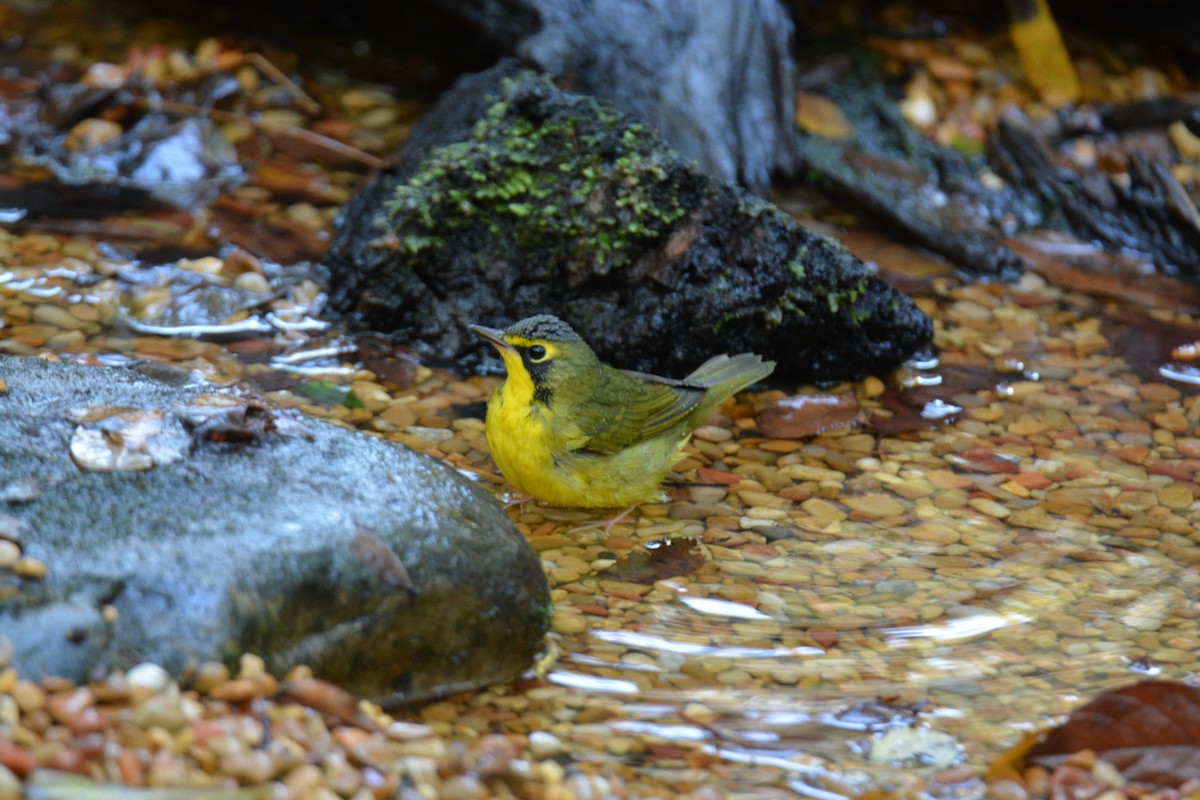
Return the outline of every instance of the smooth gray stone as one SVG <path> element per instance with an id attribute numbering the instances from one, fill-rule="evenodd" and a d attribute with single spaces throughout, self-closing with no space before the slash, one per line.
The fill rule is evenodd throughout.
<path id="1" fill-rule="evenodd" d="M 243 652 L 259 653 L 277 675 L 300 663 L 362 697 L 389 704 L 433 697 L 506 678 L 527 667 L 540 646 L 549 620 L 549 591 L 538 558 L 492 497 L 444 463 L 390 442 L 309 418 L 244 402 L 215 417 L 211 388 L 172 386 L 128 370 L 75 366 L 4 356 L 0 368 L 8 392 L 0 396 L 0 497 L 18 499 L 0 505 L 0 532 L 17 528 L 24 555 L 45 562 L 49 572 L 39 581 L 0 571 L 0 635 L 13 640 L 16 667 L 26 677 L 53 674 L 86 681 L 94 672 L 151 661 L 179 674 L 189 665 L 212 658 L 231 663 Z M 138 425 L 152 433 L 141 447 L 158 462 L 144 471 L 97 472 L 79 469 L 71 455 L 71 442 L 103 428 L 137 451 Z M 107 403 L 129 410 L 129 416 L 76 422 Z M 104 608 L 117 612 L 108 623 Z"/>

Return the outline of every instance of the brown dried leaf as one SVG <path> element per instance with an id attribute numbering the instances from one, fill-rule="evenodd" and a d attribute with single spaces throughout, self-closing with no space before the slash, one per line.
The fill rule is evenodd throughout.
<path id="1" fill-rule="evenodd" d="M 799 394 L 782 399 L 762 409 L 759 422 L 759 429 L 762 435 L 773 438 L 796 439 L 814 435 L 829 429 L 855 424 L 860 407 L 856 397 L 851 391 L 837 394 Z"/>
<path id="2" fill-rule="evenodd" d="M 320 233 L 283 218 L 268 220 L 261 215 L 261 211 L 247 207 L 227 198 L 219 198 L 211 211 L 210 222 L 216 241 L 232 243 L 259 257 L 284 265 L 307 261 L 313 262 L 320 261 L 328 248 L 328 242 L 323 240 Z"/>
<path id="3" fill-rule="evenodd" d="M 347 691 L 326 681 L 314 678 L 284 682 L 281 692 L 283 697 L 337 719 L 345 723 L 354 723 L 358 721 L 358 699 Z"/>
<path id="4" fill-rule="evenodd" d="M 276 159 L 269 162 L 261 162 L 251 175 L 251 183 L 265 189 L 280 198 L 302 200 L 318 204 L 341 203 L 347 199 L 345 190 L 333 185 L 325 171 L 314 171 L 283 159 Z"/>
<path id="5" fill-rule="evenodd" d="M 1002 242 L 1032 264 L 1033 269 L 1054 285 L 1093 296 L 1146 307 L 1171 309 L 1200 303 L 1200 288 L 1170 276 L 1159 274 L 1146 274 L 1145 262 L 1127 253 L 1108 253 L 1097 247 L 1062 234 L 1039 231 L 1027 234 L 1019 238 L 1007 239 Z"/>
<path id="6" fill-rule="evenodd" d="M 662 579 L 690 574 L 703 565 L 705 558 L 695 547 L 697 541 L 687 538 L 665 538 L 645 541 L 644 549 L 631 553 L 603 571 L 605 578 L 626 582 L 650 584 Z"/>
<path id="7" fill-rule="evenodd" d="M 1116 767 L 1126 779 L 1168 788 L 1177 788 L 1200 773 L 1200 688 L 1177 682 L 1150 680 L 1104 693 L 1072 713 L 1066 723 L 1051 731 L 1028 753 L 1027 762 L 1053 769 L 1061 764 L 1072 754 L 1087 749 Z"/>
<path id="8" fill-rule="evenodd" d="M 1200 337 L 1200 328 L 1189 325 L 1177 325 L 1150 319 L 1143 319 L 1131 322 L 1113 317 L 1104 320 L 1102 330 L 1137 376 L 1146 382 L 1159 382 L 1170 378 L 1180 388 L 1190 392 L 1200 377 L 1200 372 L 1189 349 Z"/>
<path id="9" fill-rule="evenodd" d="M 912 431 L 933 429 L 955 422 L 964 410 L 958 395 L 969 396 L 981 391 L 995 388 L 1010 377 L 989 368 L 949 366 L 939 368 L 928 377 L 938 377 L 937 383 L 907 387 L 888 386 L 881 398 L 883 405 L 891 414 L 874 413 L 867 423 L 879 433 L 886 436 Z"/>
<path id="10" fill-rule="evenodd" d="M 853 139 L 855 133 L 853 126 L 836 103 L 824 96 L 807 92 L 797 92 L 795 96 L 796 108 L 794 118 L 795 125 L 800 131 L 833 140 Z"/>
<path id="11" fill-rule="evenodd" d="M 351 554 L 373 575 L 382 582 L 391 586 L 404 589 L 410 596 L 416 596 L 418 592 L 399 556 L 371 530 L 361 526 L 357 528 L 349 547 Z"/>

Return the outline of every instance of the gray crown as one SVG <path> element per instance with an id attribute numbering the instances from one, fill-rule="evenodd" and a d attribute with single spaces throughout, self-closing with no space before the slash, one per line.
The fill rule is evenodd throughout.
<path id="1" fill-rule="evenodd" d="M 546 314 L 542 314 L 526 318 L 515 323 L 508 327 L 505 332 L 510 335 L 519 336 L 531 340 L 538 339 L 563 342 L 582 341 L 581 337 L 566 323 L 557 317 Z"/>

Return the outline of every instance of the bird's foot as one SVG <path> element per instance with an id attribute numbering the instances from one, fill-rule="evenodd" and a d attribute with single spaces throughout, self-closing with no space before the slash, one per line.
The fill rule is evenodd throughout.
<path id="1" fill-rule="evenodd" d="M 621 522 L 626 520 L 629 516 L 639 505 L 635 504 L 628 507 L 615 516 L 608 520 L 597 520 L 580 525 L 569 529 L 566 533 L 571 534 L 588 530 L 593 530 L 599 528 L 603 528 L 603 532 L 605 537 L 609 536 L 614 526 Z"/>
<path id="2" fill-rule="evenodd" d="M 520 510 L 524 511 L 526 505 L 535 499 L 530 495 L 526 495 L 513 492 L 515 493 L 505 493 L 502 497 L 504 502 L 503 507 L 506 510 L 515 506 Z"/>

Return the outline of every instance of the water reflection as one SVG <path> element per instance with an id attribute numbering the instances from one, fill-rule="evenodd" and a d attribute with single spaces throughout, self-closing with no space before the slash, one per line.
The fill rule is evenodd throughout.
<path id="1" fill-rule="evenodd" d="M 921 638 L 936 641 L 954 641 L 979 637 L 1006 626 L 1029 622 L 1031 618 L 1021 614 L 999 614 L 987 612 L 982 612 L 969 617 L 951 620 L 944 623 L 889 629 L 886 641 L 892 647 L 903 647 L 912 645 L 908 640 Z"/>

